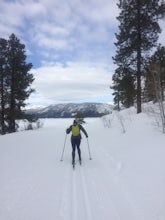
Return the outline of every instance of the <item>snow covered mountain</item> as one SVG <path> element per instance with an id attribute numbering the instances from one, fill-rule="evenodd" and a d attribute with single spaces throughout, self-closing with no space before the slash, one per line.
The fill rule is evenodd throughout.
<path id="1" fill-rule="evenodd" d="M 73 117 L 74 114 L 80 112 L 82 113 L 84 117 L 98 117 L 111 113 L 113 106 L 109 104 L 105 103 L 79 103 L 81 104 L 73 103 L 69 103 L 65 104 L 59 104 L 51 105 L 47 107 L 36 109 L 31 109 L 26 112 L 30 114 L 35 114 L 37 117 L 42 118 L 68 118 Z"/>

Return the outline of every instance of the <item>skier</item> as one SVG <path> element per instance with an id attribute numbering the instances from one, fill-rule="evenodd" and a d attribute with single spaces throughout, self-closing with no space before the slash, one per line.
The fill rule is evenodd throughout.
<path id="1" fill-rule="evenodd" d="M 73 126 L 72 124 L 68 129 L 67 127 L 66 132 L 68 135 L 71 131 L 72 133 L 71 137 L 72 153 L 72 163 L 74 167 L 75 161 L 75 154 L 76 146 L 77 148 L 79 159 L 80 165 L 81 163 L 81 152 L 80 148 L 81 138 L 81 132 L 79 131 L 82 131 L 86 137 L 87 139 L 88 137 L 88 135 L 86 131 L 83 127 L 82 125 L 78 124 L 78 123 L 75 119 L 73 122 Z"/>

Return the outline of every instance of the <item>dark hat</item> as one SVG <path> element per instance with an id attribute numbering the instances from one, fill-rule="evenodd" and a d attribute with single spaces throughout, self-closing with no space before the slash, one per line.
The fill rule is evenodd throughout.
<path id="1" fill-rule="evenodd" d="M 77 125 L 77 121 L 75 119 L 73 122 L 74 125 Z"/>

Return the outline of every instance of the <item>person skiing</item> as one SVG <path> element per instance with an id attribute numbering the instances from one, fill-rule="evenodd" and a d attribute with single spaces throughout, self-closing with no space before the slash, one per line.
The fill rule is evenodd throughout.
<path id="1" fill-rule="evenodd" d="M 79 159 L 80 165 L 81 163 L 81 153 L 80 146 L 81 140 L 82 136 L 81 138 L 81 132 L 79 131 L 82 131 L 86 137 L 87 139 L 88 137 L 88 135 L 86 131 L 81 124 L 77 124 L 79 123 L 75 120 L 74 120 L 72 125 L 68 128 L 67 127 L 66 132 L 68 135 L 71 131 L 72 133 L 71 137 L 72 153 L 72 163 L 74 167 L 75 161 L 75 152 L 76 148 L 77 148 Z"/>

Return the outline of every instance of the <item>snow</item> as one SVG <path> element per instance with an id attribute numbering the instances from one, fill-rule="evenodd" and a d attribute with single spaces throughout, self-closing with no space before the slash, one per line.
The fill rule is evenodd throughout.
<path id="1" fill-rule="evenodd" d="M 92 160 L 89 160 L 88 144 L 87 139 L 83 136 L 81 145 L 82 155 L 82 167 L 77 163 L 74 171 L 71 165 L 71 151 L 70 136 L 65 134 L 65 130 L 72 123 L 72 119 L 43 119 L 44 125 L 42 128 L 31 131 L 23 131 L 16 133 L 0 136 L 0 220 L 7 220 L 110 220 L 165 220 L 165 136 L 155 124 L 155 119 L 146 113 L 136 114 L 136 109 L 132 108 L 119 112 L 115 112 L 103 118 L 87 118 L 84 127 L 89 135 L 88 139 Z M 66 137 L 66 141 L 63 161 L 60 160 Z"/>

